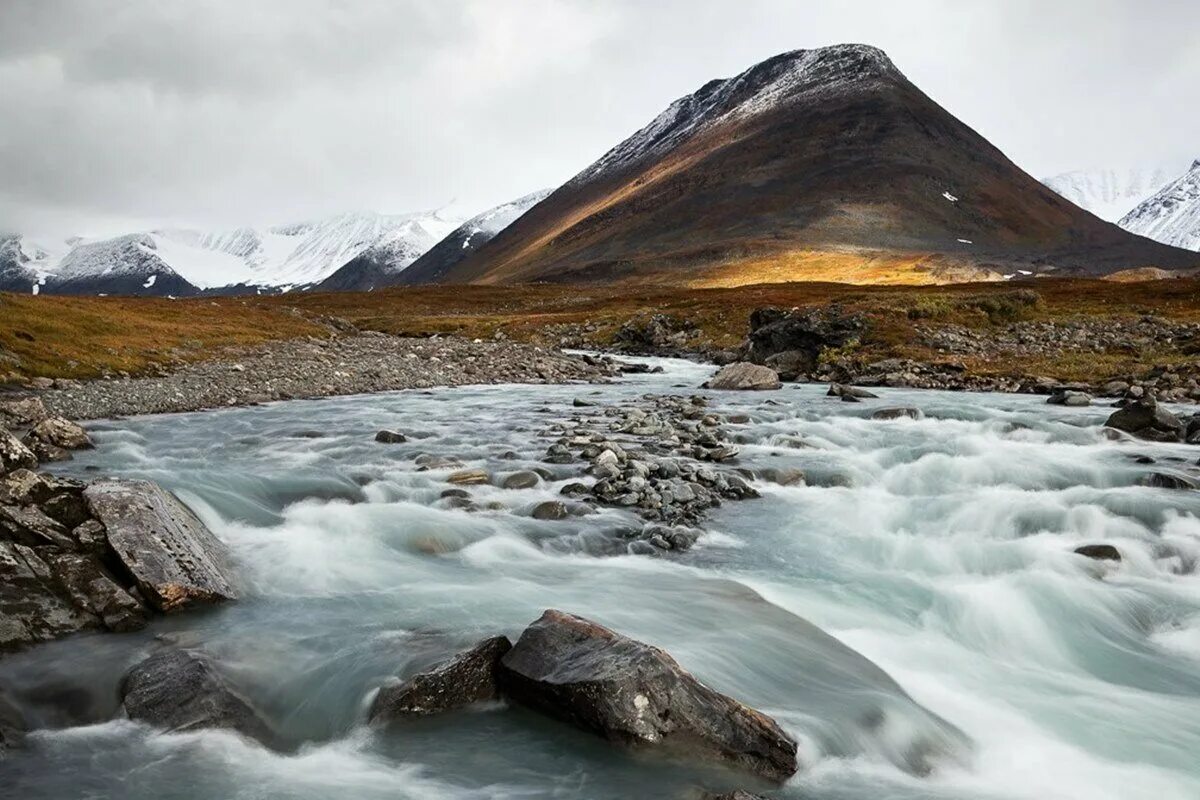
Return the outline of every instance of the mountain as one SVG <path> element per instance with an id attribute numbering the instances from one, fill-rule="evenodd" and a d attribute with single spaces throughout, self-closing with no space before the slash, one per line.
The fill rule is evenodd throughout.
<path id="1" fill-rule="evenodd" d="M 461 223 L 461 217 L 435 211 L 400 215 L 384 215 L 371 212 L 340 215 L 317 221 L 261 228 L 246 227 L 216 232 L 174 229 L 129 234 L 101 240 L 70 240 L 61 247 L 42 247 L 19 235 L 0 239 L 0 289 L 27 292 L 36 284 L 41 292 L 68 294 L 119 294 L 184 296 L 205 293 L 281 292 L 311 287 L 366 250 L 405 252 L 412 261 Z"/>
<path id="2" fill-rule="evenodd" d="M 1156 167 L 1115 170 L 1072 171 L 1043 179 L 1043 183 L 1057 193 L 1084 209 L 1107 221 L 1115 223 L 1141 202 L 1151 196 L 1177 176 L 1184 167 L 1180 165 L 1161 165 Z"/>
<path id="3" fill-rule="evenodd" d="M 860 44 L 779 54 L 730 79 L 715 80 L 671 104 L 663 113 L 527 212 L 483 247 L 446 271 L 444 282 L 667 282 L 706 287 L 797 280 L 836 280 L 848 282 L 928 282 L 1001 277 L 1022 270 L 1037 274 L 1105 274 L 1143 265 L 1170 268 L 1198 266 L 1200 257 L 1131 235 L 1080 209 L 1023 172 L 990 143 L 921 93 L 880 50 Z"/>
<path id="4" fill-rule="evenodd" d="M 1170 182 L 1123 217 L 1119 223 L 1122 228 L 1165 244 L 1200 252 L 1200 160 L 1196 160 L 1185 174 Z"/>
<path id="5" fill-rule="evenodd" d="M 495 207 L 468 220 L 415 260 L 396 259 L 385 253 L 381 254 L 369 250 L 342 268 L 317 288 L 332 290 L 366 290 L 401 283 L 432 283 L 440 281 L 453 267 L 487 243 L 501 231 L 550 194 L 551 190 L 547 189 L 526 195 L 513 201 Z"/>

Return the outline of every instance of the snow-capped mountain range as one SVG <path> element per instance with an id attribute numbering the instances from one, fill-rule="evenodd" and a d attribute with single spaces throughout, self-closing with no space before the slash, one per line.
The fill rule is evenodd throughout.
<path id="1" fill-rule="evenodd" d="M 343 214 L 318 221 L 261 228 L 248 227 L 216 232 L 174 229 L 129 234 L 101 240 L 34 241 L 20 235 L 0 239 L 0 289 L 68 293 L 192 294 L 240 287 L 244 291 L 286 291 L 314 286 L 363 252 L 371 248 L 391 251 L 410 263 L 457 227 L 463 218 L 440 210 L 389 216 L 372 212 Z"/>
<path id="2" fill-rule="evenodd" d="M 1084 209 L 1109 222 L 1117 222 L 1133 208 L 1149 197 L 1184 171 L 1186 163 L 1180 162 L 1140 168 L 1071 171 L 1043 179 L 1043 183 L 1057 193 Z"/>
<path id="3" fill-rule="evenodd" d="M 1189 170 L 1181 176 L 1167 184 L 1120 219 L 1119 224 L 1125 229 L 1163 243 L 1186 249 L 1200 251 L 1200 159 L 1193 162 Z"/>
<path id="4" fill-rule="evenodd" d="M 1181 163 L 1140 169 L 1084 171 L 1069 172 L 1042 180 L 1045 185 L 1077 205 L 1128 231 L 1168 245 L 1200 252 L 1200 159 L 1187 166 Z"/>

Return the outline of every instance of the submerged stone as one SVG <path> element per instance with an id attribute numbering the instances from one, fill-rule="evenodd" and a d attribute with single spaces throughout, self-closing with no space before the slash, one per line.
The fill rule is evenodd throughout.
<path id="1" fill-rule="evenodd" d="M 498 693 L 495 672 L 499 661 L 513 646 L 506 636 L 497 636 L 486 639 L 448 661 L 398 684 L 383 687 L 374 700 L 368 717 L 373 722 L 382 722 L 412 716 L 422 716 L 460 708 L 479 702 L 497 699 Z"/>

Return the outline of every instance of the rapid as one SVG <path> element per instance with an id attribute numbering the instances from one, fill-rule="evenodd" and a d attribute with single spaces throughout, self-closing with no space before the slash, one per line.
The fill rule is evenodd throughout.
<path id="1" fill-rule="evenodd" d="M 244 599 L 213 611 L 156 620 L 145 632 L 75 636 L 0 659 L 0 680 L 40 713 L 28 748 L 0 761 L 0 796 L 18 798 L 357 798 L 685 798 L 697 789 L 762 788 L 741 775 L 627 752 L 555 721 L 497 704 L 376 730 L 363 722 L 372 693 L 385 679 L 431 665 L 485 635 L 516 635 L 547 607 L 578 613 L 666 650 L 705 683 L 773 716 L 799 743 L 802 772 L 768 794 L 786 799 L 1195 800 L 1200 787 L 1200 492 L 1139 486 L 1149 472 L 1193 469 L 1200 447 L 1107 440 L 1099 427 L 1111 409 L 1048 406 L 1042 397 L 880 389 L 881 399 L 852 404 L 825 397 L 825 386 L 789 384 L 777 392 L 701 392 L 710 367 L 670 359 L 643 359 L 666 370 L 600 386 L 483 386 L 285 402 L 249 408 L 102 421 L 88 427 L 98 446 L 59 469 L 81 479 L 107 474 L 153 479 L 177 493 L 233 551 Z M 596 554 L 587 542 L 634 518 L 619 508 L 557 521 L 532 520 L 527 511 L 578 477 L 578 465 L 544 465 L 547 425 L 577 413 L 573 398 L 612 404 L 648 393 L 707 394 L 715 411 L 746 414 L 750 421 L 726 426 L 741 445 L 740 468 L 796 467 L 808 475 L 803 487 L 756 482 L 761 498 L 722 505 L 692 551 L 661 556 Z M 225 731 L 167 734 L 121 719 L 117 683 L 158 638 L 206 647 L 293 744 L 276 753 Z M 499 474 L 537 466 L 553 469 L 556 479 L 528 490 L 470 487 L 481 511 L 450 508 L 439 500 L 448 470 L 419 471 L 413 459 L 422 452 L 453 457 Z M 1089 560 L 1072 550 L 1096 542 L 1114 544 L 1123 556 L 1119 565 Z M 920 407 L 924 419 L 872 420 L 870 412 L 887 405 Z M 409 442 L 385 446 L 373 440 L 382 427 L 405 431 Z"/>

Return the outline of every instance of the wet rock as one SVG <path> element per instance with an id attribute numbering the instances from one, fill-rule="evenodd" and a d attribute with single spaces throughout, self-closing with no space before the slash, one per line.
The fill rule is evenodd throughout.
<path id="1" fill-rule="evenodd" d="M 565 503 L 558 501 L 545 501 L 535 506 L 531 512 L 531 516 L 535 519 L 549 521 L 555 521 L 564 519 L 569 516 L 569 511 Z"/>
<path id="2" fill-rule="evenodd" d="M 707 793 L 702 796 L 701 800 L 769 800 L 765 796 L 754 794 L 741 790 L 721 793 L 719 794 Z"/>
<path id="3" fill-rule="evenodd" d="M 230 578 L 226 548 L 191 511 L 172 495 L 155 484 L 144 481 L 105 479 L 90 484 L 83 492 L 93 516 L 105 526 L 110 547 L 132 577 L 144 598 L 159 611 L 172 612 L 234 599 L 236 595 Z"/>
<path id="4" fill-rule="evenodd" d="M 60 448 L 66 450 L 92 449 L 93 444 L 88 434 L 81 426 L 64 418 L 56 416 L 50 416 L 37 423 L 27 434 L 25 441 L 32 449 L 36 449 L 39 445 Z"/>
<path id="5" fill-rule="evenodd" d="M 573 399 L 572 405 L 575 407 L 591 407 L 597 405 L 593 402 L 579 397 Z"/>
<path id="6" fill-rule="evenodd" d="M 590 494 L 591 488 L 585 484 L 578 482 L 565 484 L 560 490 L 560 494 L 570 497 L 581 497 Z"/>
<path id="7" fill-rule="evenodd" d="M 500 660 L 513 646 L 505 635 L 486 639 L 449 661 L 398 684 L 381 688 L 370 709 L 369 718 L 371 722 L 382 722 L 414 716 L 422 716 L 460 708 L 476 703 L 497 699 L 499 695 L 496 679 L 496 669 Z"/>
<path id="8" fill-rule="evenodd" d="M 14 506 L 0 505 L 0 539 L 4 539 L 32 547 L 53 546 L 66 549 L 72 549 L 74 542 L 63 525 L 47 515 L 35 506 Z"/>
<path id="9" fill-rule="evenodd" d="M 779 389 L 781 385 L 778 373 L 768 367 L 745 362 L 738 362 L 721 368 L 711 379 L 704 384 L 705 388 L 717 390 L 768 390 Z"/>
<path id="10" fill-rule="evenodd" d="M 459 485 L 484 485 L 491 483 L 491 478 L 488 472 L 482 469 L 464 469 L 450 474 L 446 479 L 448 483 Z"/>
<path id="11" fill-rule="evenodd" d="M 758 471 L 758 476 L 763 479 L 784 486 L 800 486 L 805 484 L 806 480 L 806 475 L 804 471 L 797 468 L 790 468 L 782 467 L 780 468 L 766 468 Z"/>
<path id="12" fill-rule="evenodd" d="M 445 489 L 440 493 L 439 497 L 443 499 L 448 498 L 470 498 L 470 493 L 466 490 L 457 488 Z"/>
<path id="13" fill-rule="evenodd" d="M 893 420 L 907 418 L 915 420 L 919 420 L 924 418 L 924 413 L 919 409 L 912 407 L 896 407 L 880 409 L 874 412 L 871 417 L 874 420 Z"/>
<path id="14" fill-rule="evenodd" d="M 273 743 L 276 737 L 267 722 L 245 697 L 234 688 L 209 655 L 200 651 L 172 647 L 153 654 L 132 668 L 122 681 L 121 696 L 124 707 L 130 719 L 174 732 L 213 728 L 232 730 L 265 744 Z"/>
<path id="15" fill-rule="evenodd" d="M 1046 402 L 1051 405 L 1059 405 L 1073 407 L 1079 407 L 1091 405 L 1092 400 L 1091 396 L 1086 392 L 1067 389 L 1058 389 L 1049 396 Z"/>
<path id="16" fill-rule="evenodd" d="M 403 443 L 407 441 L 407 437 L 402 433 L 394 430 L 386 429 L 379 431 L 375 437 L 375 441 L 380 443 L 391 444 Z"/>
<path id="17" fill-rule="evenodd" d="M 1184 476 L 1170 473 L 1154 472 L 1145 476 L 1139 480 L 1139 485 L 1150 487 L 1177 490 L 1194 490 L 1200 488 L 1200 484 L 1193 480 Z"/>
<path id="18" fill-rule="evenodd" d="M 55 638 L 87 629 L 99 627 L 102 623 L 95 615 L 75 607 L 62 593 L 51 569 L 39 556 L 35 549 L 21 544 L 0 540 L 0 652 Z"/>
<path id="19" fill-rule="evenodd" d="M 115 580 L 95 555 L 72 553 L 47 554 L 46 560 L 58 582 L 64 589 L 76 607 L 97 617 L 106 629 L 116 632 L 125 632 L 140 629 L 146 625 L 146 609 Z"/>
<path id="20" fill-rule="evenodd" d="M 701 684 L 664 651 L 623 636 L 587 619 L 550 609 L 524 631 L 516 645 L 501 659 L 498 674 L 501 687 L 507 697 L 619 744 L 656 749 L 673 755 L 719 761 L 781 781 L 797 771 L 796 745 L 771 718 Z"/>
<path id="21" fill-rule="evenodd" d="M 452 469 L 462 467 L 464 463 L 454 458 L 432 454 L 424 453 L 419 455 L 415 459 L 415 464 L 423 471 L 429 470 Z"/>
<path id="22" fill-rule="evenodd" d="M 1122 557 L 1116 547 L 1108 544 L 1091 544 L 1078 547 L 1074 551 L 1075 553 L 1094 560 L 1121 561 Z"/>
<path id="23" fill-rule="evenodd" d="M 1152 441 L 1172 442 L 1182 440 L 1184 433 L 1184 423 L 1173 413 L 1159 405 L 1153 394 L 1147 393 L 1112 413 L 1104 426 L 1131 434 L 1135 437 Z"/>
<path id="24" fill-rule="evenodd" d="M 38 461 L 32 450 L 23 443 L 7 430 L 0 428 L 0 476 L 18 469 L 36 469 Z"/>
<path id="25" fill-rule="evenodd" d="M 513 473 L 505 477 L 501 484 L 502 488 L 515 490 L 532 488 L 538 485 L 541 481 L 541 477 L 538 473 L 528 470 Z"/>
<path id="26" fill-rule="evenodd" d="M 857 399 L 877 399 L 879 396 L 873 393 L 868 390 L 857 387 L 833 383 L 827 392 L 827 396 L 842 398 L 844 400 L 848 398 Z"/>

